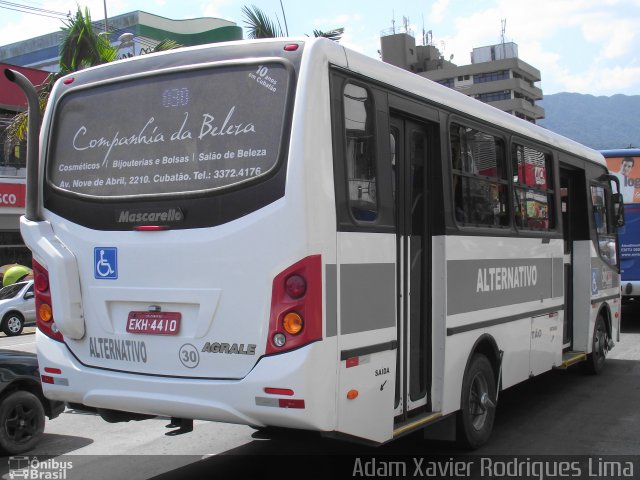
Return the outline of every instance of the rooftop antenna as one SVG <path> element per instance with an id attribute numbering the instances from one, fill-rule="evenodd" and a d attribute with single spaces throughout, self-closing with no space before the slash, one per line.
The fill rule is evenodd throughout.
<path id="1" fill-rule="evenodd" d="M 422 32 L 423 42 L 423 46 L 426 46 L 426 35 L 424 21 L 424 14 L 422 14 Z"/>
<path id="2" fill-rule="evenodd" d="M 409 18 L 404 16 L 403 17 L 403 24 L 405 32 L 406 33 L 410 32 L 409 31 Z"/>
<path id="3" fill-rule="evenodd" d="M 392 10 L 392 30 L 394 35 L 396 33 L 395 28 L 395 12 L 396 11 Z"/>
<path id="4" fill-rule="evenodd" d="M 506 19 L 501 19 L 501 44 L 505 45 L 505 39 L 506 23 Z"/>

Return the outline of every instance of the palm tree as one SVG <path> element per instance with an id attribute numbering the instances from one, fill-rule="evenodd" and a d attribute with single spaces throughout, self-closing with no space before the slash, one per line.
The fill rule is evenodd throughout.
<path id="1" fill-rule="evenodd" d="M 313 30 L 314 37 L 322 37 L 327 38 L 333 41 L 339 42 L 339 41 L 344 33 L 344 27 L 339 27 L 341 28 L 337 28 L 327 31 L 323 31 L 315 29 Z"/>
<path id="2" fill-rule="evenodd" d="M 59 69 L 61 75 L 93 66 L 114 61 L 117 56 L 118 47 L 112 46 L 107 36 L 98 34 L 93 30 L 93 26 L 88 8 L 85 7 L 84 15 L 79 6 L 75 16 L 76 17 L 68 20 L 63 28 L 65 36 L 60 49 Z"/>
<path id="3" fill-rule="evenodd" d="M 248 37 L 253 39 L 262 38 L 275 38 L 284 36 L 277 14 L 275 21 L 271 20 L 261 9 L 255 6 L 248 7 L 243 5 L 242 12 L 245 17 L 244 21 L 248 29 Z M 328 31 L 314 30 L 313 33 L 314 37 L 323 37 L 335 41 L 339 41 L 344 32 L 344 28 L 336 28 Z"/>
<path id="4" fill-rule="evenodd" d="M 252 39 L 265 38 L 274 38 L 284 36 L 277 16 L 276 15 L 277 26 L 262 10 L 255 6 L 249 7 L 243 5 L 242 11 L 246 18 L 245 22 L 248 28 L 248 37 Z"/>

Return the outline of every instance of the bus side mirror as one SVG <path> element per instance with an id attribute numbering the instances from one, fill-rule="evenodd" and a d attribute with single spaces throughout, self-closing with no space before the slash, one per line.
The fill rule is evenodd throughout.
<path id="1" fill-rule="evenodd" d="M 624 201 L 622 193 L 614 193 L 613 196 L 613 200 L 614 214 L 617 227 L 621 227 L 625 225 L 624 208 Z"/>

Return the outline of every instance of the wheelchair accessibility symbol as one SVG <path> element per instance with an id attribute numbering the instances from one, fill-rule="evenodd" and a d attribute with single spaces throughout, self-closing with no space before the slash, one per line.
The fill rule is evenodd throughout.
<path id="1" fill-rule="evenodd" d="M 600 269 L 598 268 L 592 268 L 592 272 L 591 291 L 592 295 L 594 295 L 598 294 L 599 287 L 597 277 L 600 273 Z"/>
<path id="2" fill-rule="evenodd" d="M 118 279 L 117 256 L 117 248 L 113 247 L 96 247 L 94 250 L 94 277 L 97 279 Z"/>

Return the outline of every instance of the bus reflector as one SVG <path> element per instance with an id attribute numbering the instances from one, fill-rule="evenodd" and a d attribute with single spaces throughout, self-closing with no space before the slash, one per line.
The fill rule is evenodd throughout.
<path id="1" fill-rule="evenodd" d="M 354 367 L 359 365 L 359 357 L 352 357 L 347 359 L 346 360 L 346 368 L 349 368 Z"/>
<path id="2" fill-rule="evenodd" d="M 290 389 L 279 388 L 265 387 L 264 392 L 268 394 L 281 395 L 292 396 L 294 395 L 294 391 Z"/>
<path id="3" fill-rule="evenodd" d="M 294 51 L 298 50 L 299 46 L 298 44 L 288 44 L 284 46 L 284 50 L 287 51 Z"/>
<path id="4" fill-rule="evenodd" d="M 168 230 L 168 227 L 159 225 L 138 225 L 140 226 L 135 226 L 133 229 L 137 231 L 161 231 Z"/>
<path id="5" fill-rule="evenodd" d="M 279 407 L 282 408 L 287 408 L 304 409 L 305 407 L 305 401 L 302 399 L 279 399 Z"/>
<path id="6" fill-rule="evenodd" d="M 358 397 L 359 393 L 356 389 L 352 389 L 347 392 L 347 399 L 352 400 L 353 400 Z"/>
<path id="7" fill-rule="evenodd" d="M 44 370 L 45 372 L 55 374 L 62 374 L 61 369 L 57 368 L 49 367 L 45 367 Z"/>
<path id="8" fill-rule="evenodd" d="M 67 378 L 54 377 L 47 375 L 41 375 L 41 379 L 42 383 L 52 384 L 65 386 L 69 386 L 69 382 Z"/>

